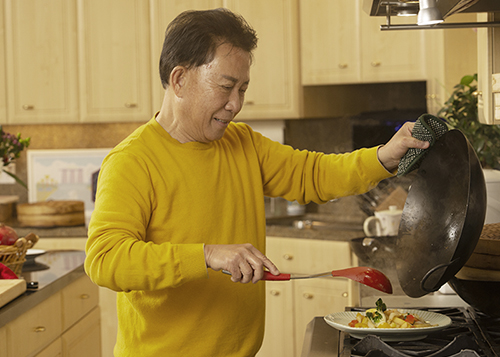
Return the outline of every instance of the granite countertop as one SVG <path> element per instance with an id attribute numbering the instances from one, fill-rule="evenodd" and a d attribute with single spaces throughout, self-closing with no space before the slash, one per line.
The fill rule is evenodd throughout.
<path id="1" fill-rule="evenodd" d="M 36 257 L 35 264 L 24 264 L 21 276 L 28 282 L 38 282 L 38 289 L 32 290 L 28 290 L 17 298 L 0 308 L 0 328 L 31 309 L 85 274 L 83 267 L 85 256 L 84 251 L 63 250 L 65 251 L 49 251 L 43 255 Z M 35 271 L 32 269 L 41 269 Z"/>

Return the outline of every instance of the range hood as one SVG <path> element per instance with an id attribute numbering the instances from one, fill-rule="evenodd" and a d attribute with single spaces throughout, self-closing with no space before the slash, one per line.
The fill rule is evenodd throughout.
<path id="1" fill-rule="evenodd" d="M 363 10 L 371 16 L 400 16 L 417 15 L 419 8 L 419 0 L 364 0 L 363 6 Z M 473 13 L 484 12 L 495 12 L 500 11 L 500 0 L 436 0 L 436 5 L 444 19 L 454 14 L 465 12 Z"/>
<path id="2" fill-rule="evenodd" d="M 442 21 L 453 14 L 464 13 L 491 13 L 500 12 L 500 0 L 402 0 L 364 0 L 363 5 L 363 11 L 372 16 L 382 16 L 386 18 L 386 24 L 380 26 L 380 30 L 404 30 L 427 29 L 462 28 L 496 27 L 500 27 L 500 22 L 494 21 L 461 23 L 443 23 Z M 426 3 L 433 2 L 441 17 L 441 23 L 434 24 L 391 24 L 391 17 L 396 16 L 405 16 L 418 15 L 420 8 L 420 1 L 424 7 Z"/>

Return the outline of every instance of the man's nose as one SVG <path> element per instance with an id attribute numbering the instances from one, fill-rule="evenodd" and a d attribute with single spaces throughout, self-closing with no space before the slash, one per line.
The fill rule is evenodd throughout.
<path id="1" fill-rule="evenodd" d="M 235 114 L 239 113 L 240 109 L 241 110 L 244 98 L 243 95 L 240 95 L 239 90 L 234 89 L 231 93 L 229 97 L 229 99 L 225 107 L 226 110 L 230 111 Z"/>

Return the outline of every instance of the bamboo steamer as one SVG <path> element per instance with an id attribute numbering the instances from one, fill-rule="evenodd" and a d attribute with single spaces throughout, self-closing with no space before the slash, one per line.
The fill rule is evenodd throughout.
<path id="1" fill-rule="evenodd" d="M 473 253 L 465 265 L 465 266 L 473 268 L 500 271 L 500 223 L 493 224 L 488 224 L 484 225 L 480 238 Z"/>
<path id="2" fill-rule="evenodd" d="M 52 200 L 54 201 L 49 201 L 33 203 L 19 204 L 17 206 L 17 218 L 20 226 L 27 227 L 49 227 L 72 226 L 85 225 L 84 202 L 82 201 L 64 200 Z"/>

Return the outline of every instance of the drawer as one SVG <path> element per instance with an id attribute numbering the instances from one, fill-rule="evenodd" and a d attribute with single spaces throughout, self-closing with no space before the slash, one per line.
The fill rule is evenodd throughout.
<path id="1" fill-rule="evenodd" d="M 42 302 L 22 315 L 18 318 L 6 325 L 7 331 L 7 340 L 10 341 L 9 350 L 9 356 L 31 356 L 39 351 L 60 336 L 62 332 L 61 309 L 61 293 L 56 293 L 46 300 Z"/>
<path id="2" fill-rule="evenodd" d="M 6 327 L 2 327 L 1 329 L 0 327 L 0 341 L 7 341 L 7 331 Z M 0 357 L 7 357 L 7 350 L 5 347 L 5 345 L 1 346 L 0 344 Z"/>
<path id="3" fill-rule="evenodd" d="M 341 269 L 353 266 L 351 255 L 351 250 L 348 242 L 331 241 L 310 239 L 303 239 L 272 237 L 267 237 L 266 252 L 267 257 L 271 259 L 281 272 L 288 273 L 314 274 L 329 271 L 336 269 Z"/>
<path id="4" fill-rule="evenodd" d="M 62 355 L 62 340 L 63 339 L 59 338 L 53 342 L 47 347 L 42 351 L 35 356 L 37 357 L 61 357 Z"/>
<path id="5" fill-rule="evenodd" d="M 83 276 L 76 281 L 72 283 L 62 290 L 62 311 L 63 331 L 67 330 L 70 327 L 88 313 L 95 307 L 98 305 L 98 288 L 87 276 Z"/>

